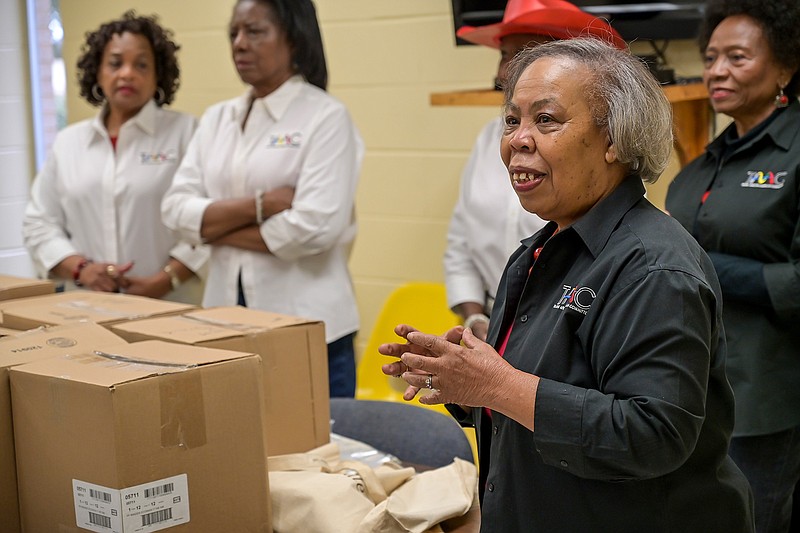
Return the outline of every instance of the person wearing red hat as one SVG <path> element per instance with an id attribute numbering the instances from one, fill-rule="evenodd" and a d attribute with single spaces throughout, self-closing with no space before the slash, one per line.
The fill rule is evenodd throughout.
<path id="1" fill-rule="evenodd" d="M 522 239 L 537 231 L 546 223 L 536 215 L 523 210 L 516 195 L 506 186 L 507 172 L 500 158 L 499 146 L 503 125 L 501 118 L 497 116 L 483 128 L 475 143 L 461 178 L 459 199 L 452 214 L 447 237 L 448 243 L 444 256 L 444 267 L 448 304 L 481 339 L 485 339 L 495 292 L 507 259 Z M 505 81 L 508 62 L 523 48 L 556 40 L 582 36 L 593 36 L 604 40 L 623 50 L 627 44 L 606 21 L 593 16 L 564 0 L 509 0 L 501 23 L 477 27 L 462 26 L 456 34 L 466 41 L 500 50 L 501 54 L 495 85 L 499 90 Z"/>

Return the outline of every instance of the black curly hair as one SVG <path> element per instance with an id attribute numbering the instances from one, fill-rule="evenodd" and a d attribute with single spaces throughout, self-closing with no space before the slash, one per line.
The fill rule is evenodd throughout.
<path id="1" fill-rule="evenodd" d="M 86 33 L 86 40 L 81 49 L 81 56 L 77 62 L 78 78 L 81 96 L 94 106 L 99 106 L 104 102 L 93 94 L 92 89 L 97 82 L 100 66 L 105 48 L 113 36 L 127 32 L 145 37 L 152 47 L 155 59 L 157 87 L 163 91 L 163 99 L 160 91 L 157 91 L 159 96 L 155 101 L 159 106 L 171 103 L 179 86 L 180 71 L 176 53 L 181 47 L 171 40 L 172 32 L 160 26 L 156 15 L 139 17 L 133 9 L 123 13 L 122 18 L 102 24 L 96 31 Z"/>
<path id="2" fill-rule="evenodd" d="M 778 64 L 795 72 L 784 90 L 788 97 L 796 97 L 800 89 L 800 23 L 800 3 L 796 0 L 708 0 L 705 9 L 704 19 L 699 32 L 699 43 L 701 52 L 705 50 L 715 29 L 725 18 L 736 15 L 746 15 L 755 20 L 761 27 L 764 36 Z"/>
<path id="3" fill-rule="evenodd" d="M 278 24 L 285 32 L 292 51 L 292 60 L 298 73 L 302 74 L 307 81 L 323 90 L 327 90 L 328 75 L 326 62 L 322 40 L 314 5 L 311 0 L 254 0 L 273 9 Z M 237 4 L 246 0 L 237 0 Z"/>

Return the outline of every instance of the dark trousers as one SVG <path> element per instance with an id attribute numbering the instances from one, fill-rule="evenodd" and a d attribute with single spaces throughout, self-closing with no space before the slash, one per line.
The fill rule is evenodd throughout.
<path id="1" fill-rule="evenodd" d="M 355 358 L 354 341 L 355 333 L 351 333 L 328 344 L 328 363 L 329 375 L 330 397 L 347 397 L 351 398 L 355 396 L 356 380 Z"/>
<path id="2" fill-rule="evenodd" d="M 356 378 L 354 341 L 355 333 L 351 333 L 327 344 L 328 355 L 329 397 L 355 397 L 355 384 Z M 240 276 L 238 286 L 238 305 L 247 307 Z"/>
<path id="3" fill-rule="evenodd" d="M 800 426 L 788 430 L 768 435 L 745 437 L 735 437 L 731 439 L 729 454 L 746 476 L 753 490 L 755 502 L 756 533 L 786 533 L 790 531 L 790 524 L 792 517 L 792 504 L 794 489 L 800 478 Z"/>

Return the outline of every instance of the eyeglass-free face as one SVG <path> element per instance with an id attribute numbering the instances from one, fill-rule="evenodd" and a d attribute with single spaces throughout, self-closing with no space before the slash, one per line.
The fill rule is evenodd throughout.
<path id="1" fill-rule="evenodd" d="M 292 66 L 292 50 L 285 32 L 278 24 L 271 7 L 255 0 L 244 0 L 236 3 L 229 26 L 229 36 L 234 64 L 242 81 L 253 87 L 257 97 L 266 96 L 279 87 L 294 74 Z"/>

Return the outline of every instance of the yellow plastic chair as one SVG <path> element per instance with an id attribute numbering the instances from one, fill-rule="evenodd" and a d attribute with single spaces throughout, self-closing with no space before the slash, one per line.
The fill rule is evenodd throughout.
<path id="1" fill-rule="evenodd" d="M 412 282 L 399 287 L 390 294 L 380 311 L 357 368 L 357 379 L 356 398 L 361 399 L 406 402 L 401 396 L 407 385 L 402 379 L 384 375 L 381 371 L 381 365 L 395 360 L 379 353 L 378 348 L 379 344 L 404 341 L 394 333 L 394 328 L 399 324 L 408 324 L 424 332 L 439 335 L 461 323 L 460 318 L 447 307 L 445 284 L 428 282 Z M 477 458 L 475 435 L 473 428 L 463 428 L 466 434 Z M 412 404 L 450 415 L 443 405 L 426 406 L 415 400 Z"/>

